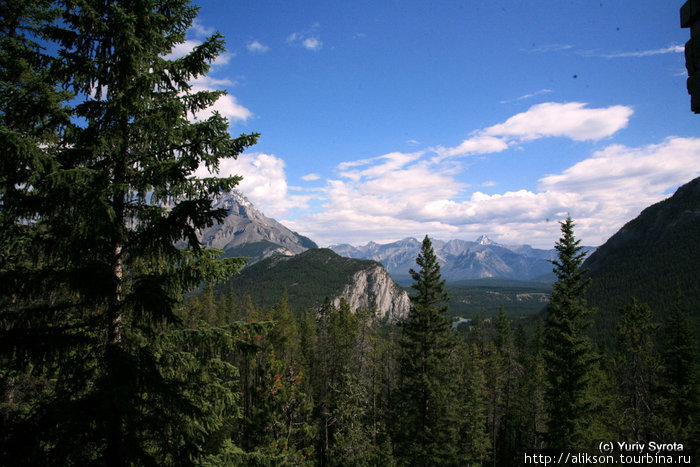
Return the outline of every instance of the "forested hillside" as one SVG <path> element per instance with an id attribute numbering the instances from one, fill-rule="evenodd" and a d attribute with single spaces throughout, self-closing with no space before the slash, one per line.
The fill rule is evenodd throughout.
<path id="1" fill-rule="evenodd" d="M 215 326 L 241 320 L 257 327 L 256 334 L 242 334 L 246 341 L 233 359 L 242 372 L 237 388 L 241 395 L 243 416 L 234 423 L 231 436 L 237 445 L 280 461 L 319 465 L 522 465 L 522 455 L 545 448 L 573 450 L 567 446 L 597 445 L 601 440 L 631 437 L 645 441 L 660 439 L 683 443 L 685 452 L 695 449 L 698 432 L 697 353 L 688 311 L 677 301 L 667 319 L 655 320 L 648 305 L 632 299 L 623 307 L 614 325 L 613 346 L 605 351 L 586 332 L 598 316 L 583 296 L 588 284 L 581 268 L 583 259 L 570 222 L 565 224 L 555 271 L 558 278 L 548 296 L 551 302 L 545 315 L 529 330 L 520 319 L 510 316 L 507 304 L 492 317 L 477 316 L 468 326 L 450 326 L 451 300 L 428 242 L 423 248 L 414 275 L 412 309 L 406 320 L 398 325 L 380 323 L 370 308 L 352 312 L 344 300 L 337 308 L 327 301 L 318 311 L 293 311 L 284 293 L 276 303 L 263 308 L 235 301 L 228 291 L 209 288 L 187 300 L 181 315 L 193 323 L 203 319 Z M 430 412 L 422 412 L 424 394 L 428 394 Z M 279 429 L 288 434 L 282 441 Z"/>
<path id="2" fill-rule="evenodd" d="M 666 315 L 673 308 L 677 290 L 681 291 L 685 305 L 691 313 L 696 323 L 700 323 L 700 177 L 680 187 L 673 196 L 645 209 L 638 217 L 629 222 L 586 260 L 583 267 L 588 269 L 592 282 L 587 296 L 591 304 L 600 310 L 595 323 L 596 331 L 611 338 L 619 311 L 633 297 L 649 305 L 658 319 Z"/>
<path id="3" fill-rule="evenodd" d="M 376 279 L 374 270 L 385 271 L 380 264 L 369 260 L 360 260 L 341 257 L 331 250 L 314 248 L 294 256 L 272 256 L 248 267 L 225 283 L 218 286 L 218 290 L 229 291 L 238 303 L 250 303 L 256 307 L 265 308 L 277 302 L 285 292 L 289 303 L 293 310 L 313 310 L 319 308 L 326 298 L 333 299 L 340 298 L 349 286 L 359 288 L 348 292 L 356 294 L 371 294 L 371 284 L 366 284 L 361 288 L 352 282 L 357 274 L 364 271 L 370 276 L 370 280 Z M 402 292 L 386 274 L 385 293 L 398 303 L 401 299 Z M 380 314 L 384 315 L 394 310 L 380 310 Z"/>

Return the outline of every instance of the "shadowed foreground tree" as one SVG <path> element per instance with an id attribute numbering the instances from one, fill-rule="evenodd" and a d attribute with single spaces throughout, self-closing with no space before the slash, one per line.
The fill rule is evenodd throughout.
<path id="1" fill-rule="evenodd" d="M 162 348 L 170 348 L 157 335 L 179 323 L 173 309 L 184 293 L 205 281 L 221 279 L 241 267 L 241 259 L 216 260 L 217 253 L 201 247 L 195 232 L 222 219 L 226 212 L 212 208 L 212 196 L 237 184 L 239 177 L 194 179 L 192 174 L 202 163 L 214 171 L 222 158 L 235 157 L 256 141 L 257 134 L 230 138 L 227 121 L 216 112 L 205 118 L 201 114 L 222 95 L 216 91 L 193 92 L 188 82 L 207 73 L 210 64 L 224 49 L 222 37 L 216 33 L 182 58 L 165 58 L 184 37 L 197 12 L 186 0 L 80 1 L 46 2 L 20 0 L 2 3 L 2 69 L 19 71 L 12 86 L 0 86 L 3 148 L 12 157 L 2 157 L 2 238 L 0 264 L 1 335 L 3 404 L 19 396 L 17 381 L 31 381 L 42 387 L 22 392 L 28 403 L 2 417 L 2 455 L 7 463 L 73 465 L 95 463 L 111 465 L 193 462 L 221 448 L 205 438 L 220 428 L 221 415 L 235 407 L 236 397 L 227 381 L 235 377 L 235 369 L 214 360 L 184 376 L 176 368 L 191 357 L 163 358 Z M 201 361 L 205 352 L 225 352 L 231 341 L 212 328 L 203 328 L 192 334 L 171 335 L 170 339 L 194 339 L 176 348 Z M 38 100 L 47 104 L 22 118 L 17 107 Z M 197 404 L 205 393 L 215 399 L 210 405 Z M 185 250 L 173 246 L 182 238 L 189 244 Z M 209 385 L 206 393 L 195 392 L 198 383 Z M 213 344 L 202 344 L 209 334 Z"/>
<path id="2" fill-rule="evenodd" d="M 661 403 L 666 425 L 666 433 L 672 438 L 696 448 L 700 433 L 700 411 L 698 365 L 698 352 L 694 329 L 679 286 L 676 291 L 672 308 L 661 328 L 662 390 L 663 395 Z"/>
<path id="3" fill-rule="evenodd" d="M 399 357 L 399 386 L 395 394 L 395 425 L 392 438 L 397 458 L 406 465 L 449 465 L 457 462 L 457 435 L 458 429 L 455 408 L 456 391 L 454 374 L 456 355 L 456 339 L 450 324 L 444 315 L 447 310 L 448 297 L 444 290 L 445 282 L 441 277 L 440 270 L 430 239 L 426 236 L 416 262 L 420 267 L 419 271 L 409 270 L 414 282 L 411 287 L 418 293 L 411 297 L 411 307 L 407 320 L 402 324 L 401 349 Z"/>
<path id="4" fill-rule="evenodd" d="M 597 416 L 597 407 L 594 394 L 599 373 L 598 358 L 590 338 L 583 332 L 590 324 L 588 318 L 593 311 L 587 306 L 584 294 L 589 282 L 584 276 L 585 271 L 580 268 L 585 255 L 574 236 L 574 222 L 569 216 L 561 225 L 562 236 L 555 245 L 558 259 L 552 262 L 557 279 L 554 283 L 545 326 L 544 353 L 549 384 L 545 396 L 549 417 L 548 422 L 547 445 L 554 449 L 586 449 L 595 435 Z"/>
<path id="5" fill-rule="evenodd" d="M 614 358 L 614 365 L 618 394 L 619 432 L 621 437 L 629 436 L 641 443 L 663 438 L 660 428 L 658 398 L 660 360 L 655 349 L 654 338 L 658 325 L 652 322 L 653 313 L 647 304 L 638 302 L 634 297 L 631 303 L 622 308 L 616 331 L 616 352 Z"/>

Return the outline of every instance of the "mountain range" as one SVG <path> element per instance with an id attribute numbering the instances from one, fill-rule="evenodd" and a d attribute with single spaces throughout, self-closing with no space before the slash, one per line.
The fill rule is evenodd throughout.
<path id="1" fill-rule="evenodd" d="M 502 245 L 494 242 L 483 234 L 476 241 L 454 240 L 445 241 L 432 240 L 433 247 L 441 267 L 442 275 L 448 282 L 473 279 L 496 278 L 549 282 L 554 280 L 551 261 L 556 258 L 556 249 L 537 249 L 527 245 Z M 416 267 L 415 260 L 420 251 L 421 242 L 414 238 L 406 238 L 399 241 L 386 244 L 370 242 L 362 246 L 355 246 L 344 244 L 329 246 L 332 250 L 343 256 L 361 259 L 370 259 L 382 263 L 397 282 L 404 284 L 411 282 L 409 270 Z M 584 247 L 587 253 L 594 251 L 594 247 Z"/>
<path id="2" fill-rule="evenodd" d="M 412 282 L 408 271 L 416 267 L 415 260 L 422 244 L 413 237 L 386 244 L 371 242 L 361 246 L 336 245 L 320 250 L 314 242 L 261 213 L 238 191 L 221 195 L 214 206 L 226 208 L 229 213 L 223 222 L 202 231 L 203 244 L 225 250 L 226 256 L 244 256 L 252 258 L 236 282 L 242 293 L 251 294 L 262 300 L 273 300 L 287 287 L 291 301 L 305 307 L 320 303 L 326 295 L 337 302 L 341 296 L 357 307 L 381 305 L 380 314 L 387 317 L 401 316 L 405 311 L 405 305 L 392 308 L 390 301 L 406 302 L 407 297 L 400 293 L 384 270 L 389 272 L 394 281 L 406 285 Z M 634 297 L 649 304 L 660 316 L 671 307 L 676 288 L 682 291 L 686 304 L 695 316 L 700 306 L 700 182 L 698 178 L 679 188 L 673 196 L 649 207 L 598 248 L 585 247 L 588 257 L 583 266 L 592 280 L 588 295 L 588 302 L 599 309 L 594 327 L 609 331 L 614 325 L 619 309 Z M 463 281 L 491 278 L 550 283 L 554 280 L 550 261 L 556 257 L 556 249 L 538 249 L 525 245 L 501 245 L 482 235 L 475 241 L 456 240 L 444 241 L 433 239 L 433 245 L 444 278 L 465 290 L 471 290 L 475 287 Z M 543 291 L 529 285 L 534 291 L 531 298 L 538 300 Z M 523 286 L 518 286 L 514 300 L 521 300 Z M 322 296 L 304 296 L 306 289 Z M 463 301 L 472 302 L 467 296 Z"/>
<path id="3" fill-rule="evenodd" d="M 235 190 L 229 193 L 223 193 L 215 200 L 214 207 L 226 209 L 228 213 L 222 223 L 213 225 L 201 232 L 201 240 L 204 245 L 224 250 L 226 256 L 242 256 L 250 258 L 248 266 L 270 256 L 291 256 L 319 247 L 312 240 L 289 229 L 274 219 L 267 217 L 239 192 Z M 443 277 L 449 281 L 489 278 L 503 278 L 521 280 L 539 280 L 550 283 L 553 279 L 551 259 L 555 258 L 556 250 L 543 250 L 524 245 L 502 245 L 494 242 L 484 235 L 473 242 L 458 239 L 447 241 L 433 240 L 434 249 L 440 263 Z M 363 246 L 352 246 L 347 244 L 333 245 L 328 247 L 342 257 L 373 260 L 382 264 L 396 281 L 402 284 L 410 284 L 409 270 L 416 267 L 415 260 L 420 251 L 421 243 L 413 237 L 387 244 L 370 242 Z"/>

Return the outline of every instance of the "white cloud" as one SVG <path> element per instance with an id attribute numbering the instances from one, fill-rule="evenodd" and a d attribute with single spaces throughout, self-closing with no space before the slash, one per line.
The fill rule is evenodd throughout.
<path id="1" fill-rule="evenodd" d="M 627 125 L 632 109 L 622 106 L 592 109 L 578 103 L 563 104 L 549 103 L 538 105 L 499 124 L 479 131 L 456 147 L 429 149 L 408 153 L 394 152 L 375 157 L 338 163 L 335 177 L 327 180 L 322 188 L 315 191 L 287 186 L 284 161 L 276 156 L 258 153 L 242 155 L 238 161 L 226 161 L 222 166 L 222 174 L 237 173 L 245 177 L 240 189 L 264 212 L 321 244 L 340 243 L 388 242 L 408 236 L 421 237 L 425 234 L 441 239 L 474 239 L 483 233 L 502 243 L 526 242 L 540 248 L 551 248 L 560 234 L 558 221 L 570 214 L 577 223 L 577 236 L 586 245 L 600 245 L 644 208 L 666 197 L 671 189 L 700 175 L 700 138 L 669 138 L 657 144 L 639 147 L 610 144 L 557 174 L 542 175 L 536 188 L 493 191 L 494 181 L 482 182 L 480 191 L 467 191 L 468 187 L 460 178 L 465 166 L 450 157 L 503 151 L 511 145 L 539 138 L 561 136 L 577 140 L 597 140 L 611 135 Z M 320 210 L 287 220 L 282 218 L 297 207 L 307 208 L 313 200 L 322 204 Z M 306 181 L 320 180 L 319 174 L 309 173 L 300 178 Z"/>
<path id="2" fill-rule="evenodd" d="M 422 156 L 424 152 L 408 153 L 395 152 L 374 158 L 342 163 L 338 167 L 342 176 L 354 180 L 358 180 L 361 178 L 376 178 L 388 173 L 392 173 L 402 168 L 407 164 L 416 160 Z M 359 167 L 368 165 L 378 161 L 381 163 L 359 170 L 347 170 L 352 167 Z"/>
<path id="3" fill-rule="evenodd" d="M 299 32 L 294 32 L 287 37 L 287 43 L 292 46 L 300 46 L 308 50 L 315 51 L 322 50 L 323 44 L 318 33 L 317 32 L 320 27 L 318 23 L 313 24 L 309 29 Z"/>
<path id="4" fill-rule="evenodd" d="M 514 115 L 502 123 L 474 132 L 472 137 L 465 140 L 458 146 L 449 148 L 439 146 L 433 149 L 437 155 L 432 162 L 439 162 L 446 158 L 461 156 L 495 153 L 505 151 L 511 144 L 535 140 L 546 137 L 567 137 L 577 141 L 596 140 L 611 136 L 621 129 L 626 127 L 633 110 L 626 106 L 613 106 L 605 108 L 587 108 L 585 103 L 563 103 L 549 102 L 532 106 L 527 111 Z"/>
<path id="5" fill-rule="evenodd" d="M 625 52 L 606 54 L 600 55 L 605 58 L 609 58 L 644 57 L 663 54 L 676 53 L 684 53 L 685 49 L 684 45 L 673 45 L 663 48 L 629 52 Z"/>
<path id="6" fill-rule="evenodd" d="M 170 53 L 165 55 L 164 58 L 168 60 L 176 60 L 185 56 L 194 50 L 194 48 L 202 44 L 204 42 L 197 40 L 188 39 L 183 42 L 175 45 Z M 219 55 L 210 63 L 215 66 L 228 64 L 235 55 L 236 54 L 224 52 Z"/>
<path id="7" fill-rule="evenodd" d="M 190 29 L 191 33 L 198 37 L 207 37 L 213 35 L 216 29 L 209 27 L 205 26 L 199 19 L 194 19 L 194 20 Z"/>
<path id="8" fill-rule="evenodd" d="M 504 151 L 508 148 L 508 144 L 503 139 L 492 136 L 478 134 L 473 137 L 463 141 L 458 147 L 448 148 L 439 147 L 434 150 L 439 155 L 439 159 L 449 157 L 471 155 L 493 153 Z"/>
<path id="9" fill-rule="evenodd" d="M 576 141 L 597 140 L 607 137 L 626 127 L 633 112 L 630 107 L 619 105 L 602 108 L 587 108 L 585 103 L 563 103 L 549 102 L 532 106 L 527 111 L 511 117 L 503 123 L 495 125 L 484 130 L 482 134 L 491 136 L 511 138 L 522 141 L 528 141 L 545 137 L 567 137 Z"/>
<path id="10" fill-rule="evenodd" d="M 545 44 L 547 45 L 535 46 L 533 44 L 533 47 L 529 49 L 525 49 L 526 52 L 539 54 L 546 53 L 559 52 L 567 50 L 574 48 L 574 46 L 569 44 Z"/>
<path id="11" fill-rule="evenodd" d="M 700 138 L 682 138 L 672 137 L 661 143 L 638 148 L 632 148 L 621 145 L 611 145 L 570 167 L 560 174 L 546 176 L 540 179 L 541 190 L 579 193 L 583 200 L 595 200 L 598 208 L 605 212 L 613 210 L 623 212 L 628 217 L 633 217 L 638 209 L 653 203 L 662 197 L 666 190 L 700 174 L 700 167 L 697 163 L 700 158 Z"/>
<path id="12" fill-rule="evenodd" d="M 311 37 L 304 39 L 302 42 L 302 46 L 307 49 L 309 50 L 316 51 L 321 49 L 323 44 L 319 38 L 317 37 Z"/>
<path id="13" fill-rule="evenodd" d="M 441 239 L 457 238 L 472 239 L 485 232 L 501 243 L 526 242 L 542 248 L 551 248 L 560 234 L 557 222 L 570 214 L 577 223 L 577 235 L 586 245 L 599 245 L 646 207 L 668 196 L 668 191 L 700 175 L 700 138 L 669 138 L 661 143 L 642 147 L 611 145 L 559 173 L 542 177 L 536 190 L 515 190 L 492 194 L 476 191 L 466 200 L 460 198 L 467 186 L 458 181 L 459 166 L 447 167 L 443 164 L 432 164 L 423 153 L 408 154 L 394 153 L 376 158 L 342 164 L 339 179 L 329 180 L 324 190 L 326 201 L 321 212 L 310 214 L 288 222 L 292 228 L 304 232 L 321 244 L 348 242 L 389 241 L 409 236 L 419 237 L 427 233 Z M 482 186 L 494 186 L 491 181 Z"/>
<path id="14" fill-rule="evenodd" d="M 553 92 L 551 89 L 542 89 L 537 91 L 520 96 L 514 99 L 508 100 L 504 100 L 500 101 L 500 103 L 505 104 L 518 101 L 526 100 L 535 97 Z"/>
<path id="15" fill-rule="evenodd" d="M 184 42 L 175 44 L 173 48 L 170 53 L 163 57 L 167 60 L 176 60 L 185 56 L 194 50 L 194 48 L 201 44 L 201 41 L 191 40 L 185 40 Z"/>
<path id="16" fill-rule="evenodd" d="M 291 208 L 308 208 L 309 195 L 289 195 L 290 188 L 287 183 L 284 160 L 273 155 L 261 153 L 246 153 L 241 155 L 236 159 L 221 160 L 218 176 L 242 175 L 243 179 L 238 188 L 254 205 L 268 216 L 278 218 L 285 215 Z M 195 177 L 208 177 L 212 174 L 202 165 L 195 173 Z"/>
<path id="17" fill-rule="evenodd" d="M 265 45 L 264 45 L 257 40 L 256 40 L 249 42 L 246 46 L 249 51 L 253 53 L 264 53 L 268 51 L 269 47 Z"/>
<path id="18" fill-rule="evenodd" d="M 238 103 L 236 97 L 229 94 L 221 95 L 213 105 L 196 113 L 194 116 L 196 120 L 203 120 L 209 117 L 214 111 L 218 111 L 221 115 L 227 118 L 230 122 L 245 121 L 252 116 L 252 112 L 244 106 Z M 211 79 L 207 77 L 201 77 L 191 84 L 191 92 L 195 93 L 199 91 L 213 91 L 226 84 L 231 85 L 231 81 Z"/>

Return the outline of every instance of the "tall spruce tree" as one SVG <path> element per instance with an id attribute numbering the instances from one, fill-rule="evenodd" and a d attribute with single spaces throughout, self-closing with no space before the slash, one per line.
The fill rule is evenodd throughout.
<path id="1" fill-rule="evenodd" d="M 662 402 L 662 412 L 665 418 L 667 436 L 671 437 L 687 444 L 690 442 L 692 448 L 697 448 L 697 442 L 700 431 L 700 402 L 699 389 L 700 379 L 698 373 L 698 349 L 694 329 L 679 286 L 675 293 L 673 305 L 661 329 L 662 389 L 663 393 Z"/>
<path id="2" fill-rule="evenodd" d="M 397 458 L 407 465 L 448 465 L 457 462 L 457 428 L 456 424 L 454 375 L 456 342 L 452 327 L 444 315 L 448 308 L 448 297 L 445 291 L 445 282 L 441 277 L 439 265 L 430 240 L 427 235 L 423 240 L 421 251 L 415 262 L 421 267 L 418 271 L 411 269 L 410 273 L 414 281 L 412 287 L 417 293 L 411 297 L 411 307 L 407 320 L 402 324 L 401 349 L 399 357 L 399 387 L 395 393 L 396 421 L 393 441 Z"/>
<path id="3" fill-rule="evenodd" d="M 202 164 L 216 171 L 221 158 L 235 157 L 256 141 L 256 134 L 230 138 L 226 119 L 216 112 L 207 118 L 194 119 L 221 97 L 221 91 L 194 92 L 188 82 L 204 74 L 224 47 L 221 35 L 215 34 L 181 59 L 165 58 L 184 38 L 197 13 L 187 0 L 62 1 L 54 2 L 20 0 L 2 4 L 2 60 L 12 66 L 0 72 L 21 70 L 0 87 L 3 146 L 11 148 L 12 157 L 2 158 L 2 261 L 0 271 L 2 310 L 1 347 L 8 369 L 41 371 L 51 383 L 50 391 L 43 395 L 4 432 L 3 455 L 12 462 L 47 465 L 90 464 L 118 465 L 166 462 L 162 455 L 170 447 L 162 435 L 166 428 L 178 431 L 188 463 L 206 454 L 200 434 L 216 425 L 217 413 L 195 407 L 191 393 L 181 391 L 182 375 L 171 374 L 152 339 L 159 329 L 178 321 L 173 308 L 184 292 L 207 280 L 219 279 L 237 270 L 243 263 L 239 259 L 216 260 L 217 253 L 202 248 L 195 233 L 223 218 L 226 212 L 212 208 L 212 197 L 235 186 L 239 177 L 195 179 L 192 174 Z M 175 248 L 175 241 L 186 240 L 187 249 Z M 56 53 L 47 57 L 40 44 Z M 68 105 L 66 90 L 76 96 Z M 190 414 L 190 422 L 183 423 L 182 413 Z M 228 369 L 220 377 L 234 377 Z"/>
<path id="4" fill-rule="evenodd" d="M 623 308 L 616 329 L 616 350 L 614 364 L 618 393 L 617 404 L 619 416 L 619 435 L 644 442 L 662 438 L 659 419 L 658 393 L 660 362 L 654 343 L 654 338 L 658 325 L 652 321 L 653 313 L 649 306 L 634 299 Z"/>
<path id="5" fill-rule="evenodd" d="M 554 284 L 545 325 L 544 353 L 549 384 L 546 393 L 546 401 L 549 415 L 548 424 L 547 443 L 550 448 L 564 449 L 589 448 L 586 443 L 590 441 L 590 430 L 594 413 L 594 402 L 591 396 L 593 389 L 593 376 L 597 369 L 597 357 L 590 339 L 583 331 L 590 325 L 588 318 L 592 311 L 587 306 L 583 295 L 589 282 L 584 276 L 584 271 L 580 268 L 585 256 L 579 241 L 574 236 L 574 222 L 569 216 L 561 225 L 562 236 L 555 245 L 558 259 L 552 262 L 557 279 Z"/>

